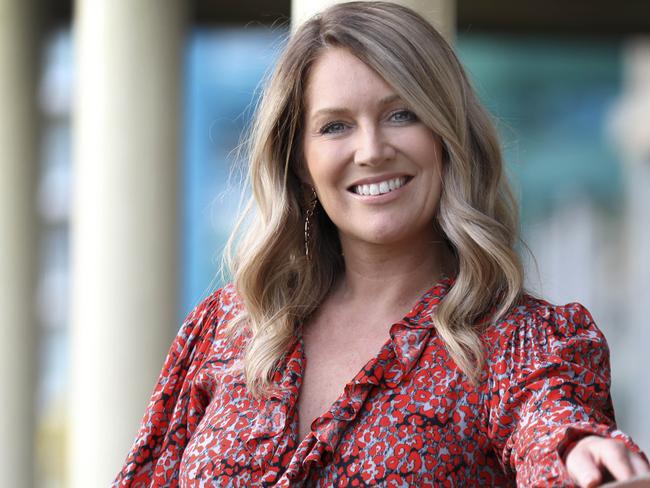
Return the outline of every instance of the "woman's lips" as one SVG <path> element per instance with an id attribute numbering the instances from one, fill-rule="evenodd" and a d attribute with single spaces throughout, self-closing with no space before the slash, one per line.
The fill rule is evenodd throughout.
<path id="1" fill-rule="evenodd" d="M 380 196 L 396 190 L 402 187 L 412 179 L 412 176 L 402 175 L 401 176 L 389 177 L 382 179 L 375 179 L 375 181 L 370 182 L 368 181 L 353 185 L 347 190 L 361 196 Z"/>

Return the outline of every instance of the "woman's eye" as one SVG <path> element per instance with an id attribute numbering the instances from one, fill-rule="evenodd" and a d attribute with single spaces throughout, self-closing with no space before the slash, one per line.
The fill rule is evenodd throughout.
<path id="1" fill-rule="evenodd" d="M 391 114 L 391 120 L 398 122 L 408 122 L 412 121 L 417 120 L 417 116 L 413 112 L 409 110 L 401 110 Z"/>
<path id="2" fill-rule="evenodd" d="M 334 122 L 326 125 L 321 128 L 319 132 L 322 134 L 331 134 L 341 132 L 345 129 L 345 124 L 341 122 Z"/>

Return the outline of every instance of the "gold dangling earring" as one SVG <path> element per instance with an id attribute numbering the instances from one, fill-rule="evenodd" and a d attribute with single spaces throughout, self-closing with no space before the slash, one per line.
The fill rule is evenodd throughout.
<path id="1" fill-rule="evenodd" d="M 311 258 L 309 252 L 310 243 L 311 237 L 311 231 L 312 221 L 318 201 L 318 198 L 316 193 L 315 188 L 312 187 L 312 193 L 308 208 L 305 215 L 304 224 L 304 240 L 305 256 L 310 262 Z"/>

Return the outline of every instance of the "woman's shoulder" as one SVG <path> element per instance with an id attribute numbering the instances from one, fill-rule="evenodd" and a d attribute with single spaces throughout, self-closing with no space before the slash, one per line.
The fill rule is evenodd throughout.
<path id="1" fill-rule="evenodd" d="M 200 300 L 196 306 L 189 313 L 183 323 L 188 323 L 205 322 L 211 319 L 217 319 L 221 321 L 235 316 L 241 311 L 241 304 L 235 288 L 231 282 L 214 291 Z"/>
<path id="2" fill-rule="evenodd" d="M 598 331 L 591 314 L 585 306 L 578 302 L 570 302 L 562 305 L 553 303 L 543 298 L 527 293 L 523 293 L 520 299 L 505 315 L 486 329 L 488 334 L 506 337 L 523 334 L 531 338 L 537 336 L 541 339 L 544 337 L 572 335 L 587 330 Z"/>
<path id="3" fill-rule="evenodd" d="M 502 362 L 511 366 L 565 361 L 576 362 L 586 362 L 594 365 L 608 362 L 609 353 L 606 339 L 596 324 L 589 310 L 579 302 L 572 302 L 561 305 L 555 304 L 526 292 L 516 305 L 502 318 L 487 328 L 484 336 L 491 362 Z"/>
<path id="4" fill-rule="evenodd" d="M 520 299 L 503 318 L 495 323 L 495 332 L 502 333 L 524 332 L 528 334 L 539 333 L 543 335 L 572 334 L 585 329 L 595 328 L 595 324 L 592 315 L 586 307 L 578 302 L 570 302 L 563 305 L 553 303 L 543 298 L 527 293 L 523 293 Z"/>
<path id="5" fill-rule="evenodd" d="M 220 343 L 228 344 L 232 346 L 236 344 L 241 335 L 237 330 L 230 332 L 230 323 L 238 317 L 242 309 L 241 303 L 234 285 L 230 283 L 214 291 L 202 299 L 198 303 L 190 312 L 183 321 L 176 338 L 176 343 L 182 343 L 184 347 L 201 347 L 201 344 L 210 343 L 212 347 Z"/>

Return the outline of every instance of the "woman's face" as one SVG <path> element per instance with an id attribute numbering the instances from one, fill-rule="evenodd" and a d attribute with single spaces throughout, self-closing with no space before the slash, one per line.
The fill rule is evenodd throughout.
<path id="1" fill-rule="evenodd" d="M 441 193 L 441 148 L 439 138 L 417 118 L 410 108 L 382 78 L 347 50 L 340 48 L 329 48 L 315 61 L 305 90 L 306 115 L 303 145 L 307 172 L 303 179 L 313 186 L 324 209 L 338 229 L 342 243 L 357 241 L 376 244 L 407 244 L 414 239 L 433 239 L 435 235 L 432 224 Z"/>

